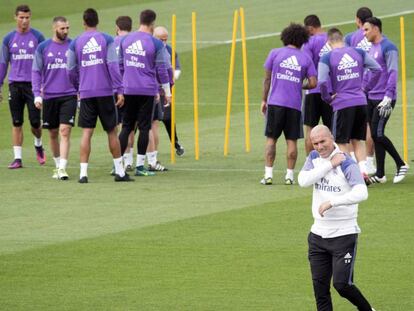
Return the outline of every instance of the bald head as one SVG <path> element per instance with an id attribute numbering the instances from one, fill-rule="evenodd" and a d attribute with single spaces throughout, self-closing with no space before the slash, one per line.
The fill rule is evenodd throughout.
<path id="1" fill-rule="evenodd" d="M 327 157 L 332 153 L 335 148 L 334 144 L 334 140 L 333 136 L 330 131 L 329 128 L 324 125 L 318 125 L 314 127 L 310 133 L 310 138 L 314 149 L 319 153 L 322 158 L 326 158 Z"/>
<path id="2" fill-rule="evenodd" d="M 328 127 L 324 125 L 321 124 L 316 126 L 311 130 L 310 137 L 318 135 L 332 136 L 332 135 Z"/>
<path id="3" fill-rule="evenodd" d="M 165 43 L 167 42 L 168 38 L 168 31 L 165 27 L 161 26 L 158 26 L 154 29 L 153 36 L 162 41 Z"/>

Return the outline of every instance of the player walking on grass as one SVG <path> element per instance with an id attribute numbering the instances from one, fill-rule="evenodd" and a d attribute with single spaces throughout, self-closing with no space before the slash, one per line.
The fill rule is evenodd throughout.
<path id="1" fill-rule="evenodd" d="M 305 140 L 305 148 L 307 155 L 313 148 L 310 138 L 310 132 L 312 128 L 319 124 L 320 119 L 322 119 L 323 124 L 330 128 L 332 125 L 332 107 L 322 100 L 319 87 L 306 91 L 303 110 L 304 114 Z M 331 48 L 327 41 L 328 41 L 327 33 L 322 29 L 320 19 L 315 15 L 307 15 L 304 20 L 304 24 L 310 35 L 309 41 L 303 45 L 302 49 L 313 61 L 315 68 L 317 68 L 321 56 L 322 56 L 331 50 Z"/>
<path id="2" fill-rule="evenodd" d="M 132 21 L 131 17 L 127 16 L 119 16 L 116 20 L 116 36 L 114 39 L 114 41 L 118 57 L 119 57 L 119 49 L 122 38 L 131 32 L 132 28 Z M 132 170 L 134 149 L 133 147 L 134 141 L 135 131 L 132 131 L 128 139 L 128 145 L 126 150 L 123 156 L 124 165 L 126 170 Z M 118 121 L 122 129 L 122 122 L 125 105 L 121 107 L 118 107 Z M 120 74 L 123 75 L 123 72 Z"/>
<path id="3" fill-rule="evenodd" d="M 77 106 L 77 101 L 76 90 L 74 86 L 70 81 L 66 71 L 67 65 L 67 52 L 71 41 L 68 37 L 69 29 L 69 24 L 65 17 L 58 16 L 53 19 L 53 38 L 43 42 L 37 47 L 33 63 L 32 76 L 32 85 L 35 98 L 35 104 L 38 109 L 43 108 L 43 128 L 48 129 L 50 138 L 50 145 L 56 168 L 53 173 L 53 178 L 63 180 L 67 180 L 69 177 L 66 171 L 70 145 L 70 138 L 71 130 L 74 124 Z M 61 141 L 59 145 L 59 133 Z"/>
<path id="4" fill-rule="evenodd" d="M 9 104 L 12 120 L 12 138 L 14 157 L 14 161 L 7 167 L 10 169 L 17 169 L 23 167 L 22 162 L 23 129 L 24 117 L 24 108 L 27 104 L 28 113 L 31 126 L 31 131 L 34 136 L 34 143 L 37 160 L 41 166 L 46 162 L 45 154 L 42 145 L 41 132 L 41 122 L 40 111 L 35 107 L 32 89 L 31 80 L 32 65 L 36 48 L 44 40 L 44 36 L 38 31 L 30 27 L 31 13 L 29 6 L 25 5 L 18 5 L 15 11 L 16 29 L 8 34 L 7 34 L 2 43 L 0 50 L 0 104 L 2 100 L 2 87 L 7 71 L 10 62 L 10 70 L 8 78 L 9 82 Z"/>
<path id="5" fill-rule="evenodd" d="M 164 44 L 170 57 L 172 64 L 172 50 L 171 45 L 167 44 L 169 33 L 168 35 L 168 30 L 164 27 L 157 27 L 154 31 L 154 36 L 162 41 Z M 169 136 L 171 142 L 171 134 L 172 136 L 171 129 L 171 105 L 167 105 L 163 110 L 163 116 L 162 120 Z M 175 131 L 175 144 L 176 154 L 179 156 L 183 156 L 185 151 L 183 147 L 179 142 L 178 136 L 175 123 L 174 125 Z M 175 54 L 176 67 L 173 73 L 174 78 L 172 82 L 178 80 L 181 74 L 181 66 L 177 52 Z"/>
<path id="6" fill-rule="evenodd" d="M 345 44 L 348 46 L 360 48 L 367 52 L 371 49 L 372 43 L 368 41 L 364 34 L 363 26 L 367 19 L 373 16 L 372 10 L 366 7 L 362 7 L 357 10 L 355 18 L 355 22 L 357 27 L 357 30 L 346 35 L 345 36 Z M 376 170 L 374 164 L 374 144 L 371 135 L 369 124 L 367 124 L 366 143 L 365 141 L 367 155 L 366 160 L 367 170 L 368 174 L 374 174 Z"/>
<path id="7" fill-rule="evenodd" d="M 157 158 L 158 154 L 159 136 L 159 121 L 163 121 L 171 140 L 171 105 L 166 102 L 164 91 L 160 85 L 159 90 L 159 96 L 156 96 L 154 104 L 153 118 L 149 138 L 149 144 L 147 150 L 147 156 L 149 171 L 167 171 L 168 169 L 161 164 Z M 162 41 L 168 52 L 169 60 L 171 59 L 171 47 L 167 45 L 168 36 L 168 32 L 166 28 L 161 26 L 159 26 L 154 29 L 154 37 Z M 170 86 L 172 87 L 174 83 L 174 73 L 170 62 L 168 60 L 168 73 Z M 178 142 L 177 133 L 175 133 L 175 145 L 177 155 L 183 155 L 184 150 Z M 179 67 L 178 57 L 176 54 L 176 60 Z"/>
<path id="8" fill-rule="evenodd" d="M 314 149 L 309 155 L 298 177 L 298 182 L 301 187 L 313 186 L 312 214 L 314 219 L 308 238 L 308 257 L 311 269 L 314 292 L 318 311 L 333 311 L 330 289 L 331 280 L 333 277 L 333 286 L 341 296 L 347 299 L 361 311 L 369 311 L 373 310 L 368 301 L 353 283 L 358 235 L 361 231 L 357 223 L 358 209 L 358 204 L 368 198 L 368 191 L 357 165 L 350 156 L 344 154 L 334 142 L 333 136 L 327 127 L 323 125 L 317 125 L 311 132 L 310 136 Z"/>
<path id="9" fill-rule="evenodd" d="M 315 67 L 311 59 L 303 52 L 300 49 L 304 43 L 308 42 L 309 36 L 308 32 L 302 25 L 296 24 L 291 24 L 282 31 L 281 39 L 285 47 L 271 50 L 264 65 L 265 73 L 261 111 L 266 117 L 265 134 L 266 138 L 265 155 L 265 173 L 261 183 L 265 185 L 270 185 L 273 181 L 273 166 L 276 155 L 276 144 L 279 137 L 284 133 L 287 145 L 287 171 L 285 177 L 285 184 L 290 185 L 294 183 L 294 170 L 297 158 L 297 139 L 302 137 L 301 113 L 302 89 L 310 89 L 315 87 L 317 83 L 316 77 L 317 75 Z M 306 77 L 308 80 L 303 83 Z"/>
<path id="10" fill-rule="evenodd" d="M 164 46 L 161 41 L 153 37 L 154 24 L 156 17 L 156 13 L 151 10 L 143 10 L 140 15 L 140 26 L 138 31 L 132 32 L 124 38 L 121 42 L 119 53 L 121 70 L 124 72 L 123 77 L 123 83 L 125 91 L 125 111 L 123 121 L 122 130 L 119 136 L 122 152 L 126 150 L 128 142 L 128 137 L 138 123 L 139 134 L 137 146 L 137 162 L 135 175 L 140 176 L 151 176 L 155 175 L 144 167 L 145 157 L 149 140 L 149 133 L 151 126 L 154 99 L 158 92 L 159 83 L 161 84 L 166 96 L 167 105 L 170 103 L 171 97 L 170 83 L 167 69 L 168 63 L 168 55 Z"/>
<path id="11" fill-rule="evenodd" d="M 396 46 L 389 40 L 382 35 L 382 23 L 380 19 L 373 17 L 367 19 L 364 25 L 365 36 L 372 45 L 369 53 L 380 65 L 382 69 L 380 78 L 377 84 L 368 92 L 368 118 L 371 129 L 371 134 L 375 145 L 376 163 L 376 174 L 369 179 L 371 183 L 386 183 L 385 168 L 385 157 L 387 152 L 391 155 L 396 165 L 397 170 L 393 182 L 398 183 L 404 179 L 409 167 L 404 162 L 391 141 L 385 134 L 385 127 L 395 105 L 397 94 L 398 68 L 398 51 Z M 368 72 L 366 79 L 369 80 L 370 76 Z"/>
<path id="12" fill-rule="evenodd" d="M 323 100 L 332 105 L 334 114 L 332 127 L 334 138 L 340 149 L 344 152 L 350 152 L 350 143 L 352 146 L 361 172 L 367 181 L 365 144 L 361 143 L 366 139 L 367 109 L 367 100 L 362 85 L 364 70 L 369 69 L 372 74 L 371 78 L 365 86 L 365 91 L 371 90 L 378 80 L 381 73 L 381 68 L 377 62 L 363 50 L 351 47 L 346 47 L 344 43 L 342 33 L 336 28 L 331 28 L 328 32 L 329 43 L 333 50 L 324 55 L 319 62 L 318 73 L 318 78 Z M 330 94 L 330 86 L 332 86 L 332 91 L 333 95 Z"/>
<path id="13" fill-rule="evenodd" d="M 85 32 L 71 42 L 68 54 L 68 72 L 72 82 L 75 85 L 79 85 L 79 92 L 81 100 L 78 126 L 83 128 L 81 140 L 80 153 L 80 183 L 88 183 L 88 176 L 87 172 L 89 157 L 91 149 L 91 140 L 98 116 L 104 129 L 107 132 L 109 149 L 112 155 L 115 169 L 115 181 L 132 181 L 126 173 L 123 166 L 120 145 L 117 135 L 117 119 L 116 106 L 122 106 L 124 101 L 122 83 L 116 51 L 112 37 L 97 30 L 97 26 L 99 22 L 98 15 L 95 9 L 90 8 L 84 11 L 83 17 Z M 117 103 L 114 102 L 113 93 L 114 88 L 117 92 Z"/>

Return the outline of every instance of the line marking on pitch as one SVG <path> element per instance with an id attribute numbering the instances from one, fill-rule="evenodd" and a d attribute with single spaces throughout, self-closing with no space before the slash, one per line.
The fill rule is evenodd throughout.
<path id="1" fill-rule="evenodd" d="M 269 33 L 252 36 L 246 37 L 246 40 L 252 40 L 271 37 L 275 36 L 279 36 L 282 32 L 275 32 L 273 33 Z M 377 17 L 382 19 L 387 18 L 395 17 L 397 16 L 406 15 L 414 13 L 414 10 L 406 10 L 408 11 L 403 11 L 385 15 L 379 16 Z M 204 44 L 231 44 L 233 40 L 224 40 L 218 41 L 220 40 L 205 41 L 199 40 L 201 41 L 197 41 L 197 43 Z M 328 27 L 344 25 L 351 24 L 355 23 L 355 20 L 347 20 L 349 21 L 345 21 L 323 25 L 323 27 Z M 177 43 L 192 43 L 192 41 L 189 41 L 186 40 L 182 41 L 177 41 Z M 236 42 L 241 42 L 241 39 L 236 39 Z"/>

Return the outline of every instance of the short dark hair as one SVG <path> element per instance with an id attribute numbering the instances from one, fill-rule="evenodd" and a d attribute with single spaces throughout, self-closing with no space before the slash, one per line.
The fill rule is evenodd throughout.
<path id="1" fill-rule="evenodd" d="M 127 16 L 119 16 L 116 20 L 116 22 L 115 22 L 119 29 L 123 31 L 128 31 L 129 33 L 132 29 L 132 21 L 131 17 Z"/>
<path id="2" fill-rule="evenodd" d="M 67 19 L 65 17 L 61 16 L 57 16 L 53 18 L 53 23 L 62 22 L 67 22 Z"/>
<path id="3" fill-rule="evenodd" d="M 28 5 L 22 4 L 24 5 L 18 5 L 15 10 L 15 15 L 17 16 L 19 12 L 30 13 L 31 13 L 30 7 Z"/>
<path id="4" fill-rule="evenodd" d="M 291 24 L 282 31 L 281 36 L 281 40 L 285 46 L 289 45 L 293 45 L 298 48 L 301 48 L 303 44 L 305 44 L 309 39 L 309 34 L 305 27 L 300 24 L 291 23 Z"/>
<path id="5" fill-rule="evenodd" d="M 367 7 L 362 7 L 357 10 L 356 17 L 359 18 L 362 24 L 366 22 L 367 19 L 373 16 L 372 10 Z"/>
<path id="6" fill-rule="evenodd" d="M 156 20 L 156 13 L 152 10 L 148 9 L 143 11 L 140 13 L 140 24 L 143 25 L 149 26 L 150 25 Z"/>
<path id="7" fill-rule="evenodd" d="M 312 14 L 307 16 L 306 16 L 304 20 L 304 24 L 305 26 L 309 26 L 317 28 L 321 27 L 321 23 L 319 17 L 316 15 Z"/>
<path id="8" fill-rule="evenodd" d="M 328 35 L 328 40 L 331 41 L 337 42 L 338 41 L 343 41 L 343 35 L 341 31 L 337 28 L 333 27 L 334 28 L 330 28 L 327 33 Z"/>
<path id="9" fill-rule="evenodd" d="M 99 23 L 99 19 L 98 14 L 96 10 L 92 8 L 89 8 L 85 10 L 83 14 L 83 19 L 85 23 L 88 27 L 96 27 Z"/>
<path id="10" fill-rule="evenodd" d="M 369 18 L 364 22 L 367 23 L 368 23 L 374 26 L 377 26 L 379 29 L 381 34 L 382 32 L 382 22 L 379 18 L 375 17 L 371 17 Z"/>

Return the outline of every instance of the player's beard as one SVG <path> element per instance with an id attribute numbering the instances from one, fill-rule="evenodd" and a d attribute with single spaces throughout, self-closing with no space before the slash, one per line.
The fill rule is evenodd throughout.
<path id="1" fill-rule="evenodd" d="M 56 36 L 59 40 L 64 41 L 66 40 L 67 36 L 67 34 L 61 34 L 58 32 L 56 32 Z"/>

